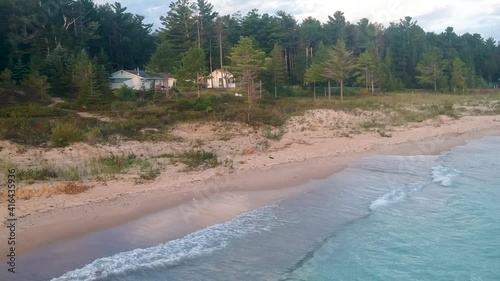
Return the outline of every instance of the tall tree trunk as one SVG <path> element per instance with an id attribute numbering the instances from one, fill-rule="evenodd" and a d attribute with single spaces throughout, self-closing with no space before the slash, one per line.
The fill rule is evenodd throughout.
<path id="1" fill-rule="evenodd" d="M 262 99 L 262 82 L 263 81 L 259 80 L 259 99 Z"/>
<path id="2" fill-rule="evenodd" d="M 197 85 L 197 89 L 198 99 L 200 96 L 200 85 L 199 81 L 200 77 L 198 73 L 197 76 L 197 82 L 196 80 Z"/>
<path id="3" fill-rule="evenodd" d="M 328 84 L 328 99 L 331 100 L 331 82 L 329 79 Z"/>
<path id="4" fill-rule="evenodd" d="M 274 86 L 275 90 L 274 88 L 275 92 L 275 99 L 277 99 L 277 86 L 276 79 L 277 81 L 276 75 L 275 73 L 274 79 L 274 83 L 275 85 Z"/>
<path id="5" fill-rule="evenodd" d="M 213 71 L 212 55 L 212 50 L 210 50 L 209 53 L 209 61 L 210 73 L 214 72 Z"/>
<path id="6" fill-rule="evenodd" d="M 340 97 L 341 95 L 341 102 L 343 102 L 343 87 L 344 89 L 343 84 L 344 80 L 342 80 L 344 79 L 340 80 L 341 88 Z"/>
<path id="7" fill-rule="evenodd" d="M 221 73 L 223 80 L 223 88 L 226 88 L 227 83 L 228 84 L 226 80 L 226 77 L 223 66 L 223 55 L 222 38 L 222 31 L 220 31 L 219 34 L 219 44 L 220 62 L 220 67 Z"/>
<path id="8" fill-rule="evenodd" d="M 313 99 L 316 100 L 316 84 L 314 81 L 313 86 Z"/>
<path id="9" fill-rule="evenodd" d="M 166 88 L 165 97 L 168 98 L 169 96 L 169 89 L 170 89 L 168 77 L 167 76 L 166 83 L 167 84 L 165 88 Z"/>
<path id="10" fill-rule="evenodd" d="M 372 76 L 371 83 L 371 87 L 372 95 L 374 95 L 374 80 Z"/>
<path id="11" fill-rule="evenodd" d="M 201 48 L 201 25 L 200 18 L 198 15 L 197 26 L 197 42 L 198 48 Z"/>
<path id="12" fill-rule="evenodd" d="M 368 68 L 365 73 L 365 86 L 367 91 L 369 88 L 369 84 L 368 80 L 369 82 L 368 73 L 369 73 L 368 70 Z"/>

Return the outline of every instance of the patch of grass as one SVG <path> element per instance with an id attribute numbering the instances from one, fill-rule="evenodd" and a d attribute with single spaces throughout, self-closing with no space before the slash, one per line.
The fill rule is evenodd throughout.
<path id="1" fill-rule="evenodd" d="M 186 171 L 199 170 L 213 168 L 219 165 L 218 158 L 216 154 L 212 152 L 203 150 L 196 150 L 192 149 L 190 150 L 186 150 L 175 155 L 174 162 L 178 162 L 182 163 L 186 165 Z"/>
<path id="2" fill-rule="evenodd" d="M 63 147 L 73 143 L 83 141 L 84 139 L 84 134 L 82 130 L 75 126 L 70 124 L 60 124 L 52 129 L 52 133 L 50 139 L 54 146 L 59 147 Z"/>
<path id="3" fill-rule="evenodd" d="M 140 178 L 146 180 L 152 180 L 156 178 L 160 175 L 160 170 L 153 165 L 150 161 L 145 160 L 141 165 L 140 170 L 141 171 Z"/>
<path id="4" fill-rule="evenodd" d="M 381 128 L 385 127 L 385 125 L 381 123 L 374 119 L 370 119 L 372 120 L 362 122 L 360 123 L 360 127 L 364 129 Z"/>
<path id="5" fill-rule="evenodd" d="M 43 167 L 41 168 L 16 169 L 16 178 L 20 181 L 46 181 L 51 179 L 55 179 L 59 177 L 57 170 L 52 167 Z"/>
<path id="6" fill-rule="evenodd" d="M 0 118 L 31 118 L 54 117 L 61 117 L 69 114 L 57 108 L 52 107 L 48 107 L 44 105 L 40 104 L 28 104 L 26 105 L 17 105 L 5 107 L 0 107 Z"/>
<path id="7" fill-rule="evenodd" d="M 152 158 L 175 158 L 176 156 L 175 154 L 171 153 L 166 153 L 158 155 L 157 155 Z"/>
<path id="8" fill-rule="evenodd" d="M 80 181 L 82 177 L 82 173 L 79 168 L 80 167 L 67 167 L 69 168 L 64 168 L 59 171 L 59 178 L 63 180 L 72 181 Z"/>
<path id="9" fill-rule="evenodd" d="M 282 127 L 276 128 L 274 128 L 267 126 L 263 128 L 263 136 L 267 139 L 278 141 L 281 140 L 281 139 L 285 133 L 285 131 Z"/>
<path id="10" fill-rule="evenodd" d="M 101 168 L 101 173 L 108 174 L 118 174 L 127 172 L 130 168 L 136 164 L 138 160 L 137 156 L 134 154 L 123 155 L 119 155 L 111 154 L 111 155 L 99 158 L 97 161 Z"/>

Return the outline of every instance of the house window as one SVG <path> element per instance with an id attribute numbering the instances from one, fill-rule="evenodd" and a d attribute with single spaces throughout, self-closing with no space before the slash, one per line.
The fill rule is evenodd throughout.
<path id="1" fill-rule="evenodd" d="M 223 87 L 223 78 L 219 78 L 219 87 Z"/>

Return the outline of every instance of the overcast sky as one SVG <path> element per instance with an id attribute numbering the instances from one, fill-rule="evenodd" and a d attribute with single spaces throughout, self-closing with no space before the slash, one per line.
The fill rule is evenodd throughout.
<path id="1" fill-rule="evenodd" d="M 447 26 L 452 26 L 458 34 L 468 33 L 479 33 L 485 38 L 492 37 L 500 41 L 500 0 L 371 0 L 349 0 L 345 1 L 313 0 L 209 0 L 215 7 L 215 11 L 223 15 L 228 14 L 233 14 L 239 11 L 244 15 L 251 9 L 258 9 L 260 13 L 274 14 L 278 10 L 283 10 L 293 15 L 300 21 L 309 16 L 316 18 L 323 22 L 327 20 L 329 15 L 333 15 L 336 10 L 343 11 L 348 21 L 355 23 L 364 16 L 374 22 L 380 22 L 387 26 L 389 22 L 396 21 L 406 16 L 412 16 L 426 31 L 443 32 Z M 123 6 L 127 7 L 129 12 L 144 15 L 147 23 L 154 23 L 154 29 L 161 27 L 159 17 L 168 13 L 168 6 L 173 0 L 94 0 L 97 4 L 121 2 Z"/>

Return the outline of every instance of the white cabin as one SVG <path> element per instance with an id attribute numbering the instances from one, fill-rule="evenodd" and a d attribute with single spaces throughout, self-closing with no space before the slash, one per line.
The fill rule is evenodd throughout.
<path id="1" fill-rule="evenodd" d="M 236 88 L 236 85 L 235 80 L 233 74 L 228 71 L 222 71 L 219 69 L 216 70 L 215 69 L 207 79 L 206 87 L 209 88 Z"/>
<path id="2" fill-rule="evenodd" d="M 115 72 L 111 74 L 110 79 L 110 85 L 111 89 L 118 89 L 125 85 L 126 86 L 136 90 L 139 90 L 143 88 L 150 89 L 154 88 L 167 89 L 175 86 L 176 80 L 170 75 L 164 75 L 152 76 L 147 73 L 148 72 L 137 69 L 135 70 L 120 70 Z"/>

